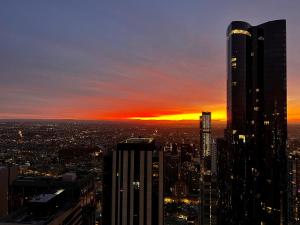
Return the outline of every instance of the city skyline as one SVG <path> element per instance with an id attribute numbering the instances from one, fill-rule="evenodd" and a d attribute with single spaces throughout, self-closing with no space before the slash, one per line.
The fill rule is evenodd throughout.
<path id="1" fill-rule="evenodd" d="M 99 3 L 93 2 L 83 3 L 75 0 L 72 5 L 65 3 L 39 3 L 31 1 L 24 3 L 14 3 L 7 1 L 2 3 L 0 14 L 1 33 L 0 38 L 1 51 L 0 56 L 1 79 L 0 90 L 0 119 L 69 119 L 114 120 L 125 119 L 168 120 L 198 120 L 201 111 L 212 111 L 212 119 L 226 121 L 226 67 L 225 28 L 232 20 L 245 20 L 255 25 L 265 21 L 280 19 L 287 19 L 288 115 L 289 122 L 300 122 L 300 94 L 296 87 L 299 82 L 298 73 L 300 66 L 297 55 L 300 49 L 296 42 L 300 36 L 300 31 L 297 25 L 300 18 L 298 11 L 300 3 L 289 1 L 275 1 L 271 6 L 268 2 L 242 3 L 231 1 L 225 3 L 219 2 L 194 2 L 182 3 L 175 1 L 170 4 L 164 1 L 113 3 L 106 1 Z"/>

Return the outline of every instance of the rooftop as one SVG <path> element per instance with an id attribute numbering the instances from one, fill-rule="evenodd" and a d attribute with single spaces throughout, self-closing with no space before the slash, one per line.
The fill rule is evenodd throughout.
<path id="1" fill-rule="evenodd" d="M 64 189 L 61 189 L 57 190 L 57 191 L 53 193 L 41 194 L 33 198 L 28 202 L 32 203 L 46 203 L 53 199 L 57 196 L 63 192 L 64 192 Z"/>
<path id="2" fill-rule="evenodd" d="M 148 144 L 146 143 L 151 143 L 155 140 L 152 138 L 131 138 L 127 139 L 124 143 L 143 143 Z"/>

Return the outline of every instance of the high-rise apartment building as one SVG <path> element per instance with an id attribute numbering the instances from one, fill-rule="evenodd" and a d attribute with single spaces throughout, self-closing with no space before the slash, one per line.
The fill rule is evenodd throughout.
<path id="1" fill-rule="evenodd" d="M 226 182 L 227 190 L 227 199 L 219 200 L 225 204 L 225 217 L 219 221 L 227 220 L 226 224 L 276 225 L 288 223 L 287 178 L 287 159 L 286 155 L 287 125 L 286 99 L 287 95 L 286 86 L 286 20 L 276 20 L 256 26 L 240 21 L 235 21 L 230 24 L 227 31 L 227 127 L 225 136 L 228 143 L 227 151 L 229 162 L 226 169 L 228 178 Z"/>
<path id="2" fill-rule="evenodd" d="M 111 223 L 113 225 L 163 225 L 163 170 L 163 151 L 160 149 L 152 138 L 132 138 L 118 144 L 117 149 L 113 151 L 112 164 L 112 196 L 111 200 L 112 204 Z"/>

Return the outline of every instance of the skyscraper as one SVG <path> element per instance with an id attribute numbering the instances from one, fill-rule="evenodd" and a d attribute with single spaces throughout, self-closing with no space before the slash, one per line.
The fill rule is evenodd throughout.
<path id="1" fill-rule="evenodd" d="M 202 112 L 202 114 L 200 117 L 200 141 L 202 153 L 200 154 L 205 157 L 210 156 L 211 152 L 211 112 Z"/>
<path id="2" fill-rule="evenodd" d="M 227 31 L 227 127 L 225 136 L 228 143 L 229 162 L 226 171 L 228 175 L 227 185 L 231 187 L 228 199 L 224 200 L 227 204 L 225 217 L 230 218 L 230 224 L 257 224 L 276 225 L 288 223 L 287 214 L 287 163 L 286 152 L 287 130 L 286 94 L 286 20 L 276 20 L 256 26 L 240 21 L 235 21 L 230 24 Z"/>
<path id="3" fill-rule="evenodd" d="M 163 225 L 163 152 L 156 144 L 152 138 L 131 138 L 117 145 L 117 150 L 113 151 L 112 180 L 112 214 L 111 225 Z"/>
<path id="4" fill-rule="evenodd" d="M 201 224 L 206 225 L 217 225 L 216 215 L 217 211 L 216 206 L 217 199 L 216 178 L 216 170 L 215 165 L 216 157 L 216 153 L 213 149 L 211 131 L 211 112 L 202 112 L 202 116 L 200 118 L 200 138 L 201 160 L 201 169 L 200 192 L 201 205 L 200 210 L 200 218 Z"/>

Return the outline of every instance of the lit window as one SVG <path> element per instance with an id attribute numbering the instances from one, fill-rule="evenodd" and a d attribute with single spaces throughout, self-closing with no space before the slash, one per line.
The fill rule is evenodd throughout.
<path id="1" fill-rule="evenodd" d="M 135 189 L 139 189 L 140 187 L 140 182 L 138 181 L 133 182 L 132 184 L 134 188 Z"/>
<path id="2" fill-rule="evenodd" d="M 235 81 L 233 81 L 232 84 L 232 86 L 237 86 L 237 82 Z"/>
<path id="3" fill-rule="evenodd" d="M 261 36 L 257 38 L 259 39 L 257 40 L 259 40 L 263 41 L 264 39 L 265 38 Z"/>
<path id="4" fill-rule="evenodd" d="M 239 135 L 239 139 L 243 141 L 244 144 L 246 141 L 246 136 L 244 135 Z"/>
<path id="5" fill-rule="evenodd" d="M 251 123 L 253 126 L 255 124 L 254 120 L 252 120 Z"/>
<path id="6" fill-rule="evenodd" d="M 254 52 L 251 52 L 251 56 L 254 56 Z"/>
<path id="7" fill-rule="evenodd" d="M 259 111 L 259 107 L 255 106 L 257 107 L 254 107 L 254 111 Z"/>
<path id="8" fill-rule="evenodd" d="M 236 57 L 232 57 L 231 60 L 231 62 L 236 62 L 237 60 L 237 58 Z"/>
<path id="9" fill-rule="evenodd" d="M 264 121 L 264 125 L 269 125 L 271 123 L 268 121 Z"/>
<path id="10" fill-rule="evenodd" d="M 232 133 L 235 134 L 236 134 L 237 130 L 233 130 Z"/>
<path id="11" fill-rule="evenodd" d="M 256 91 L 257 92 L 261 91 L 257 88 Z"/>
<path id="12" fill-rule="evenodd" d="M 251 37 L 251 35 L 249 31 L 245 30 L 237 29 L 232 30 L 229 34 L 229 36 L 235 34 L 245 35 Z"/>

